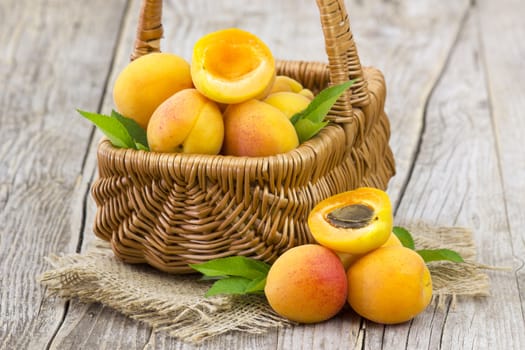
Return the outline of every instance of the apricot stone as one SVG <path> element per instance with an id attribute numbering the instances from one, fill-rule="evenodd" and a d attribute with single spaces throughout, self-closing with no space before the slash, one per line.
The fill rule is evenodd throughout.
<path id="1" fill-rule="evenodd" d="M 312 323 L 324 321 L 336 315 L 346 303 L 348 285 L 344 268 L 339 259 L 330 249 L 314 244 L 308 244 L 295 247 L 282 254 L 272 265 L 268 274 L 265 289 L 265 294 L 269 303 L 273 310 L 282 316 L 291 320 L 302 323 Z"/>
<path id="2" fill-rule="evenodd" d="M 255 99 L 238 104 L 229 105 L 224 113 L 224 140 L 222 153 L 226 155 L 245 156 L 269 156 L 287 152 L 292 150 L 299 145 L 298 137 L 294 127 L 288 118 L 278 109 L 270 105 Z"/>
<path id="3" fill-rule="evenodd" d="M 131 62 L 121 71 L 116 80 L 113 91 L 114 102 L 117 110 L 123 115 L 134 120 L 145 129 L 151 116 L 157 107 L 165 100 L 172 95 L 180 90 L 193 87 L 190 71 L 190 64 L 178 55 L 167 53 L 152 53 L 141 57 Z"/>
<path id="4" fill-rule="evenodd" d="M 201 94 L 195 89 L 186 89 L 176 93 L 161 104 L 153 113 L 147 129 L 147 138 L 151 151 L 160 152 L 174 152 L 208 154 L 218 154 L 221 148 L 224 135 L 224 126 L 222 116 L 217 104 Z"/>

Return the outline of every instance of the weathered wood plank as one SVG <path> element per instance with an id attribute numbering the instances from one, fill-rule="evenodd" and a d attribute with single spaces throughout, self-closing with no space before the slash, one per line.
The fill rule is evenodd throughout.
<path id="1" fill-rule="evenodd" d="M 406 154 L 407 162 L 396 178 L 404 179 L 407 174 L 410 160 L 419 136 L 416 120 L 421 119 L 425 98 L 443 65 L 462 17 L 464 3 L 453 7 L 441 17 L 438 12 L 413 7 L 390 3 L 380 6 L 376 3 L 366 3 L 353 2 L 348 4 L 354 31 L 364 64 L 371 64 L 380 67 L 386 66 L 385 75 L 395 80 L 395 88 L 390 88 L 392 119 L 398 118 L 399 129 L 413 128 L 404 131 L 413 141 L 407 146 L 399 147 L 398 153 Z M 197 1 L 166 4 L 164 10 L 165 39 L 162 46 L 165 51 L 177 52 L 189 60 L 193 42 L 209 31 L 230 26 L 239 26 L 258 33 L 271 47 L 277 57 L 291 59 L 326 60 L 317 10 L 314 3 L 300 6 L 293 2 L 277 2 L 273 5 L 241 2 L 237 0 L 210 2 Z M 221 349 L 225 347 L 251 349 L 277 348 L 288 349 L 293 343 L 294 348 L 360 347 L 364 333 L 358 318 L 348 314 L 324 324 L 298 327 L 262 336 L 241 335 L 234 338 L 229 336 L 204 343 L 201 347 L 195 347 L 177 342 L 161 334 L 146 339 L 143 325 L 131 323 L 126 318 L 113 315 L 111 326 L 105 329 L 101 326 L 107 322 L 106 310 L 102 306 L 91 305 L 88 312 L 84 306 L 73 303 L 53 346 L 87 344 L 98 336 L 108 348 L 125 345 L 130 348 L 142 347 L 141 342 L 146 341 L 144 347 L 168 349 L 191 348 Z M 124 30 L 124 37 L 116 57 L 114 73 L 120 70 L 127 61 L 133 38 L 137 3 L 133 1 Z M 90 223 L 93 207 L 89 206 L 83 247 L 91 240 Z M 103 110 L 108 111 L 112 108 L 110 89 L 115 74 L 109 83 Z M 114 333 L 137 337 L 137 343 L 129 344 Z M 434 44 L 427 38 L 442 34 L 446 40 Z M 89 323 L 100 332 L 83 333 L 84 325 Z M 86 174 L 93 174 L 89 167 L 96 165 L 90 155 L 86 164 Z M 411 56 L 415 52 L 426 59 L 417 60 Z M 384 47 L 390 47 L 389 55 L 384 55 Z M 383 9 L 384 13 L 374 13 L 373 9 Z M 378 24 L 386 17 L 389 24 Z M 419 33 L 416 40 L 410 40 L 414 33 Z M 429 21 L 434 25 L 428 26 Z"/>
<path id="2" fill-rule="evenodd" d="M 475 19 L 477 13 L 475 9 L 469 17 L 444 73 L 430 98 L 426 113 L 422 142 L 411 178 L 398 211 L 396 219 L 400 224 L 421 219 L 433 224 L 466 226 L 474 230 L 480 261 L 491 265 L 520 267 L 523 263 L 512 255 L 513 242 L 509 238 L 509 228 L 505 211 L 505 203 L 498 166 L 498 158 L 485 83 L 485 64 L 480 53 L 479 34 Z M 464 300 L 460 299 L 455 308 L 448 304 L 445 310 L 430 308 L 411 323 L 394 327 L 373 326 L 366 334 L 366 348 L 374 349 L 380 346 L 384 348 L 435 349 L 519 349 L 524 343 L 524 327 L 522 310 L 515 307 L 521 303 L 515 274 L 494 271 L 491 275 L 493 297 Z"/>
<path id="3" fill-rule="evenodd" d="M 525 53 L 525 28 L 523 24 L 524 2 L 517 0 L 509 0 L 499 5 L 504 5 L 502 9 L 498 9 L 497 4 L 484 0 L 478 2 L 479 10 L 478 23 L 482 45 L 482 55 L 485 62 L 492 118 L 501 175 L 505 202 L 498 210 L 505 211 L 507 223 L 509 227 L 508 236 L 512 243 L 511 251 L 507 253 L 512 255 L 516 267 L 514 273 L 520 294 L 522 318 L 519 322 L 525 322 L 525 260 L 523 256 L 525 249 L 525 236 L 524 232 L 525 222 L 524 204 L 525 192 L 525 152 L 523 148 L 523 135 L 525 131 L 525 99 L 524 95 L 525 67 L 524 63 Z"/>
<path id="4" fill-rule="evenodd" d="M 47 268 L 44 257 L 54 252 L 75 252 L 80 231 L 77 218 L 82 216 L 83 191 L 78 191 L 84 156 L 89 143 L 92 127 L 75 116 L 74 108 L 84 102 L 87 108 L 97 108 L 104 85 L 107 68 L 112 56 L 112 36 L 117 32 L 124 3 L 97 1 L 86 2 L 46 1 L 24 2 L 5 0 L 0 5 L 0 95 L 0 221 L 0 349 L 45 348 L 61 322 L 66 307 L 63 300 L 45 296 L 45 290 L 36 282 L 36 277 Z"/>

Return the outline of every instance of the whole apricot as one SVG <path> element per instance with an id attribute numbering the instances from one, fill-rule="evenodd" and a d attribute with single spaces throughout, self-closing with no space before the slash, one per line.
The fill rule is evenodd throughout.
<path id="1" fill-rule="evenodd" d="M 315 244 L 308 244 L 295 247 L 285 252 L 274 262 L 269 271 L 264 291 L 270 306 L 280 315 L 291 320 L 302 323 L 312 323 L 324 321 L 336 315 L 346 303 L 348 286 L 345 271 L 339 259 L 333 252 L 326 248 Z"/>
<path id="2" fill-rule="evenodd" d="M 208 154 L 218 154 L 221 148 L 224 135 L 224 126 L 221 113 L 216 103 L 206 98 L 195 89 L 185 89 L 176 93 L 163 102 L 154 112 L 147 128 L 147 138 L 151 151 L 160 152 L 174 152 Z"/>
<path id="3" fill-rule="evenodd" d="M 303 87 L 301 83 L 294 79 L 285 75 L 277 75 L 273 84 L 270 91 L 270 94 L 276 92 L 284 91 L 291 92 L 295 92 L 297 93 L 303 89 Z"/>
<path id="4" fill-rule="evenodd" d="M 178 55 L 167 53 L 152 53 L 140 57 L 131 62 L 121 71 L 116 80 L 113 90 L 113 96 L 116 109 L 123 115 L 134 120 L 145 129 L 151 116 L 157 107 L 165 100 L 172 95 L 180 90 L 193 87 L 190 71 L 190 64 Z"/>
<path id="5" fill-rule="evenodd" d="M 269 48 L 262 40 L 252 33 L 236 28 L 229 28 L 210 33 L 200 38 L 194 45 L 191 67 L 191 74 L 196 88 L 207 97 L 221 103 L 232 104 L 263 96 L 269 92 L 276 75 L 274 58 Z"/>
<path id="6" fill-rule="evenodd" d="M 413 318 L 424 310 L 431 301 L 432 293 L 432 282 L 429 270 L 421 256 L 413 250 L 405 247 L 393 246 L 377 249 L 365 255 L 352 264 L 347 270 L 348 286 L 348 302 L 355 312 L 367 319 L 381 324 L 393 324 L 405 322 Z"/>
<path id="7" fill-rule="evenodd" d="M 273 93 L 267 96 L 263 101 L 277 108 L 283 112 L 289 119 L 295 114 L 301 112 L 307 108 L 311 101 L 307 97 L 297 93 L 293 92 L 282 91 Z"/>
<path id="8" fill-rule="evenodd" d="M 346 269 L 354 262 L 366 254 L 353 254 L 341 252 L 336 252 L 336 253 L 342 261 L 343 265 Z M 391 233 L 387 241 L 382 245 L 380 247 L 398 246 L 399 247 L 403 246 L 401 242 L 397 236 L 393 233 Z"/>
<path id="9" fill-rule="evenodd" d="M 229 105 L 223 115 L 224 119 L 224 140 L 222 153 L 226 155 L 245 156 L 269 156 L 287 152 L 296 148 L 299 144 L 298 136 L 293 125 L 287 117 L 278 109 L 270 105 L 255 99 L 238 104 Z"/>

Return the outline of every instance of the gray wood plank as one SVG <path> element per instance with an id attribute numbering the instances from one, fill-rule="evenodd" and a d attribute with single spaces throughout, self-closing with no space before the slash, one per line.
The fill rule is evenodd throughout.
<path id="1" fill-rule="evenodd" d="M 473 229 L 481 263 L 499 266 L 512 266 L 515 272 L 523 263 L 513 255 L 514 242 L 510 239 L 508 221 L 505 211 L 505 199 L 498 167 L 499 159 L 496 142 L 492 129 L 492 117 L 486 87 L 485 64 L 478 39 L 482 25 L 476 22 L 478 8 L 473 8 L 470 14 L 444 73 L 430 98 L 426 113 L 422 142 L 411 178 L 396 216 L 398 223 L 422 219 L 432 224 L 465 226 Z M 411 323 L 397 327 L 372 326 L 366 336 L 366 348 L 375 349 L 380 345 L 384 348 L 433 349 L 520 349 L 525 342 L 524 335 L 523 310 L 515 306 L 520 305 L 520 293 L 514 273 L 490 272 L 492 298 L 460 299 L 455 307 L 448 303 L 445 309 L 429 308 Z"/>
<path id="2" fill-rule="evenodd" d="M 92 1 L 88 2 L 48 1 L 25 2 L 5 0 L 0 5 L 0 103 L 0 220 L 0 349 L 32 349 L 45 348 L 60 324 L 66 309 L 64 300 L 46 296 L 45 291 L 36 281 L 36 277 L 47 268 L 44 257 L 52 253 L 72 252 L 76 250 L 81 229 L 80 225 L 85 191 L 79 190 L 83 162 L 90 139 L 92 127 L 75 115 L 74 107 L 97 108 L 113 52 L 114 34 L 118 32 L 119 18 L 123 11 L 123 2 Z"/>
<path id="3" fill-rule="evenodd" d="M 394 138 L 392 142 L 398 157 L 404 158 L 395 180 L 400 185 L 393 185 L 393 197 L 397 198 L 407 174 L 418 140 L 425 101 L 444 64 L 465 9 L 465 1 L 449 7 L 441 6 L 438 11 L 411 3 L 386 3 L 353 1 L 348 3 L 353 30 L 364 65 L 376 65 L 384 70 L 389 86 L 389 95 L 387 99 L 393 126 L 393 133 L 404 132 L 403 146 L 399 145 L 401 138 Z M 277 57 L 291 59 L 326 60 L 317 9 L 314 3 L 302 6 L 291 1 L 277 2 L 271 5 L 254 2 L 247 3 L 239 0 L 217 2 L 195 1 L 165 4 L 165 39 L 162 46 L 165 51 L 176 52 L 189 60 L 193 42 L 209 31 L 230 26 L 239 26 L 258 33 L 271 47 Z M 249 349 L 329 348 L 360 347 L 369 326 L 363 329 L 358 318 L 350 312 L 329 322 L 317 325 L 303 326 L 259 336 L 246 335 L 221 337 L 196 347 L 178 342 L 162 334 L 149 335 L 147 327 L 116 314 L 98 305 L 87 306 L 73 302 L 51 348 L 91 344 L 98 339 L 106 348 L 117 348 L 123 346 L 127 348 L 190 349 L 222 349 L 226 347 Z M 109 111 L 112 106 L 110 91 L 115 73 L 126 64 L 132 43 L 138 2 L 134 1 L 131 5 L 123 32 L 123 37 L 115 59 L 114 73 L 109 83 L 102 110 Z M 92 238 L 90 223 L 95 209 L 88 197 L 83 250 Z M 86 163 L 83 181 L 94 173 L 95 158 L 89 153 Z M 428 38 L 441 34 L 444 39 L 436 43 Z M 96 144 L 95 139 L 89 152 L 94 152 Z M 89 324 L 89 332 L 84 331 Z"/>

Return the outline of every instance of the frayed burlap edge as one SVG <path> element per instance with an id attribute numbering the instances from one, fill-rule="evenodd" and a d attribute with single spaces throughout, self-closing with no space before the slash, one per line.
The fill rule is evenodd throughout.
<path id="1" fill-rule="evenodd" d="M 471 229 L 463 227 L 438 227 L 429 225 L 423 222 L 416 222 L 404 226 L 413 236 L 416 249 L 435 249 L 446 248 L 451 249 L 457 252 L 464 258 L 465 262 L 459 263 L 444 261 L 439 261 L 431 262 L 427 264 L 431 273 L 433 285 L 433 298 L 432 303 L 443 309 L 448 300 L 452 302 L 452 307 L 455 307 L 458 296 L 479 297 L 490 295 L 490 290 L 489 277 L 483 270 L 492 270 L 497 268 L 486 265 L 476 262 L 476 248 Z"/>
<path id="2" fill-rule="evenodd" d="M 38 280 L 48 288 L 49 294 L 55 294 L 67 299 L 76 298 L 85 303 L 98 302 L 110 307 L 134 319 L 150 325 L 154 331 L 163 331 L 174 337 L 190 343 L 198 344 L 211 337 L 233 331 L 239 331 L 257 334 L 266 332 L 272 328 L 288 326 L 291 322 L 275 314 L 261 295 L 253 295 L 241 297 L 227 296 L 204 297 L 206 290 L 211 286 L 211 282 L 202 280 L 196 276 L 173 276 L 155 270 L 147 266 L 130 265 L 124 264 L 111 255 L 111 251 L 106 242 L 99 241 L 96 248 L 87 253 L 62 256 L 53 255 L 47 258 L 53 269 L 43 273 Z"/>
<path id="3" fill-rule="evenodd" d="M 163 273 L 148 266 L 124 264 L 115 258 L 108 243 L 96 239 L 86 253 L 62 256 L 52 255 L 47 259 L 53 268 L 41 275 L 38 280 L 48 288 L 48 292 L 69 299 L 76 298 L 83 302 L 98 302 L 108 306 L 134 319 L 144 322 L 152 327 L 154 331 L 163 331 L 183 341 L 198 344 L 209 338 L 233 331 L 238 331 L 256 334 L 264 333 L 273 328 L 285 327 L 294 324 L 274 313 L 262 295 L 255 295 L 236 297 L 228 296 L 204 297 L 205 292 L 210 286 L 212 282 L 200 280 L 197 276 L 176 276 Z M 475 262 L 476 249 L 471 230 L 459 227 L 434 227 L 421 222 L 404 226 L 413 234 L 417 249 L 450 248 L 460 253 L 466 259 L 465 263 L 433 262 L 429 264 L 433 282 L 433 302 L 442 308 L 449 299 L 454 304 L 458 296 L 489 296 L 489 278 L 483 271 L 489 267 Z"/>

